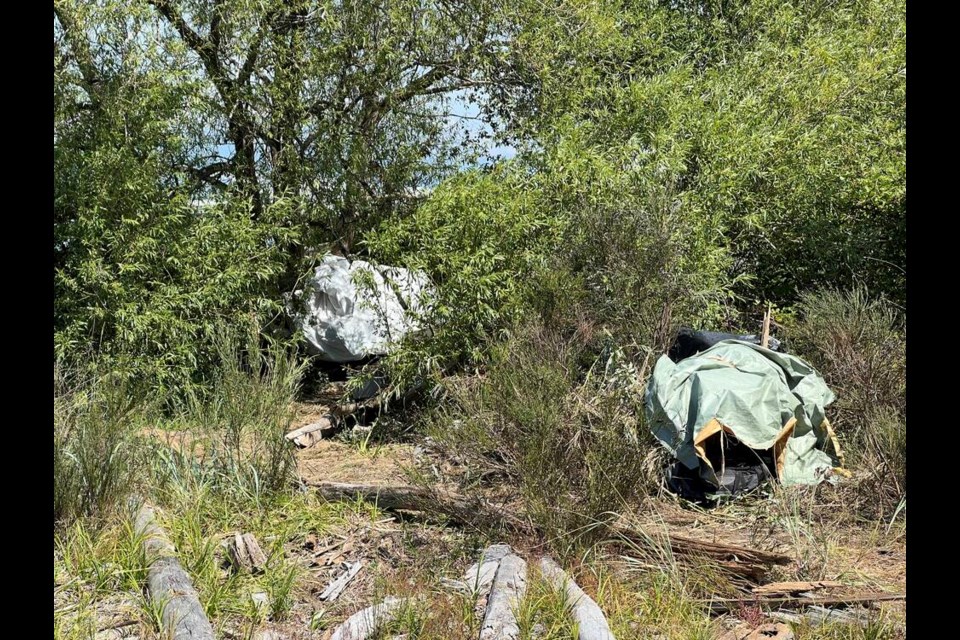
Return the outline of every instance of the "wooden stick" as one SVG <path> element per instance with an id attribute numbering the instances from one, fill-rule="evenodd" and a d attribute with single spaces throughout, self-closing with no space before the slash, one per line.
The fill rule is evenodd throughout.
<path id="1" fill-rule="evenodd" d="M 666 538 L 674 552 L 679 554 L 707 556 L 720 561 L 737 563 L 789 565 L 795 560 L 789 555 L 731 544 L 691 538 L 686 536 L 665 531 L 655 531 L 654 534 L 659 533 Z M 613 524 L 613 532 L 630 540 L 643 541 L 647 535 L 621 524 Z"/>
<path id="2" fill-rule="evenodd" d="M 518 640 L 520 632 L 515 613 L 525 593 L 526 585 L 526 562 L 517 555 L 509 554 L 501 560 L 492 584 L 480 633 L 479 640 Z"/>
<path id="3" fill-rule="evenodd" d="M 143 546 L 148 558 L 155 558 L 150 565 L 147 578 L 148 593 L 152 602 L 163 608 L 161 617 L 164 630 L 174 640 L 214 640 L 214 633 L 199 601 L 198 595 L 189 577 L 177 559 L 175 548 L 161 527 L 157 524 L 154 509 L 144 502 L 138 510 L 135 520 L 135 530 L 143 539 Z"/>
<path id="4" fill-rule="evenodd" d="M 761 343 L 762 348 L 768 348 L 770 336 L 770 327 L 772 315 L 772 305 L 768 302 L 768 308 L 764 316 Z"/>
<path id="5" fill-rule="evenodd" d="M 542 575 L 550 582 L 555 589 L 565 592 L 572 616 L 578 625 L 578 640 L 616 640 L 601 609 L 596 602 L 585 593 L 565 571 L 550 558 L 545 556 L 540 559 L 540 567 Z"/>
<path id="6" fill-rule="evenodd" d="M 286 434 L 285 438 L 301 448 L 307 448 L 315 444 L 324 437 L 332 434 L 338 429 L 338 425 L 332 415 L 326 415 L 316 422 L 306 425 Z"/>
<path id="7" fill-rule="evenodd" d="M 374 635 L 380 626 L 390 621 L 395 617 L 397 609 L 404 603 L 405 599 L 389 597 L 378 604 L 364 609 L 352 615 L 334 631 L 329 640 L 365 640 Z"/>

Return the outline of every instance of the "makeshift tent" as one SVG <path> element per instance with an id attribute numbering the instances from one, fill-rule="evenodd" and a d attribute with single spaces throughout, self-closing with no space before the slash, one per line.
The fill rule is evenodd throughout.
<path id="1" fill-rule="evenodd" d="M 361 260 L 350 261 L 340 256 L 326 255 L 303 290 L 296 290 L 288 302 L 288 310 L 295 326 L 302 332 L 310 352 L 324 360 L 334 362 L 355 362 L 368 356 L 388 354 L 390 347 L 409 333 L 419 329 L 417 318 L 424 309 L 424 294 L 430 285 L 426 275 L 395 267 L 379 267 Z"/>
<path id="2" fill-rule="evenodd" d="M 698 471 L 701 478 L 718 488 L 727 484 L 723 477 L 731 444 L 742 445 L 760 460 L 766 457 L 774 474 L 785 485 L 818 483 L 827 477 L 839 459 L 840 453 L 824 410 L 836 398 L 817 372 L 799 358 L 738 340 L 724 340 L 700 353 L 675 363 L 666 356 L 661 356 L 655 367 L 646 392 L 646 407 L 648 422 L 653 433 L 685 468 Z M 825 450 L 831 447 L 837 457 L 836 461 Z"/>

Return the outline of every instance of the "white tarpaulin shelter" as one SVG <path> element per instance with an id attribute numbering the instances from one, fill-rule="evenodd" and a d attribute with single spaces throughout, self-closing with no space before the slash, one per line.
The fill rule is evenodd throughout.
<path id="1" fill-rule="evenodd" d="M 423 310 L 424 293 L 430 287 L 426 275 L 395 267 L 382 267 L 360 260 L 351 261 L 339 256 L 326 255 L 303 290 L 293 292 L 294 301 L 289 307 L 295 326 L 302 331 L 311 352 L 324 360 L 335 362 L 352 362 L 371 355 L 383 355 L 404 336 L 419 329 L 417 318 Z"/>

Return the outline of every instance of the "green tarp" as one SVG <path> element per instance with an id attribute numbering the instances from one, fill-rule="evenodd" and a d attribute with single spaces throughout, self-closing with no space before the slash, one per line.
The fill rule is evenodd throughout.
<path id="1" fill-rule="evenodd" d="M 712 464 L 701 467 L 700 460 L 706 458 L 702 447 L 699 456 L 697 446 L 714 434 L 729 433 L 751 448 L 761 450 L 772 449 L 781 482 L 785 485 L 820 483 L 836 464 L 824 449 L 830 434 L 823 410 L 836 398 L 819 374 L 799 358 L 736 340 L 725 340 L 698 354 L 675 363 L 664 355 L 658 361 L 647 389 L 646 406 L 648 422 L 653 433 L 668 450 L 689 469 L 705 468 L 711 473 Z"/>

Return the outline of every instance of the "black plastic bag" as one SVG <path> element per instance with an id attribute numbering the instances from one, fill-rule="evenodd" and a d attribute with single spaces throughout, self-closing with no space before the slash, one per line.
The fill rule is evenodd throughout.
<path id="1" fill-rule="evenodd" d="M 754 335 L 740 335 L 728 333 L 695 330 L 688 328 L 681 328 L 667 354 L 670 359 L 676 362 L 694 355 L 711 347 L 723 340 L 734 339 L 759 345 L 761 341 L 761 337 Z M 771 337 L 767 347 L 773 351 L 782 352 L 782 344 L 776 339 Z"/>

